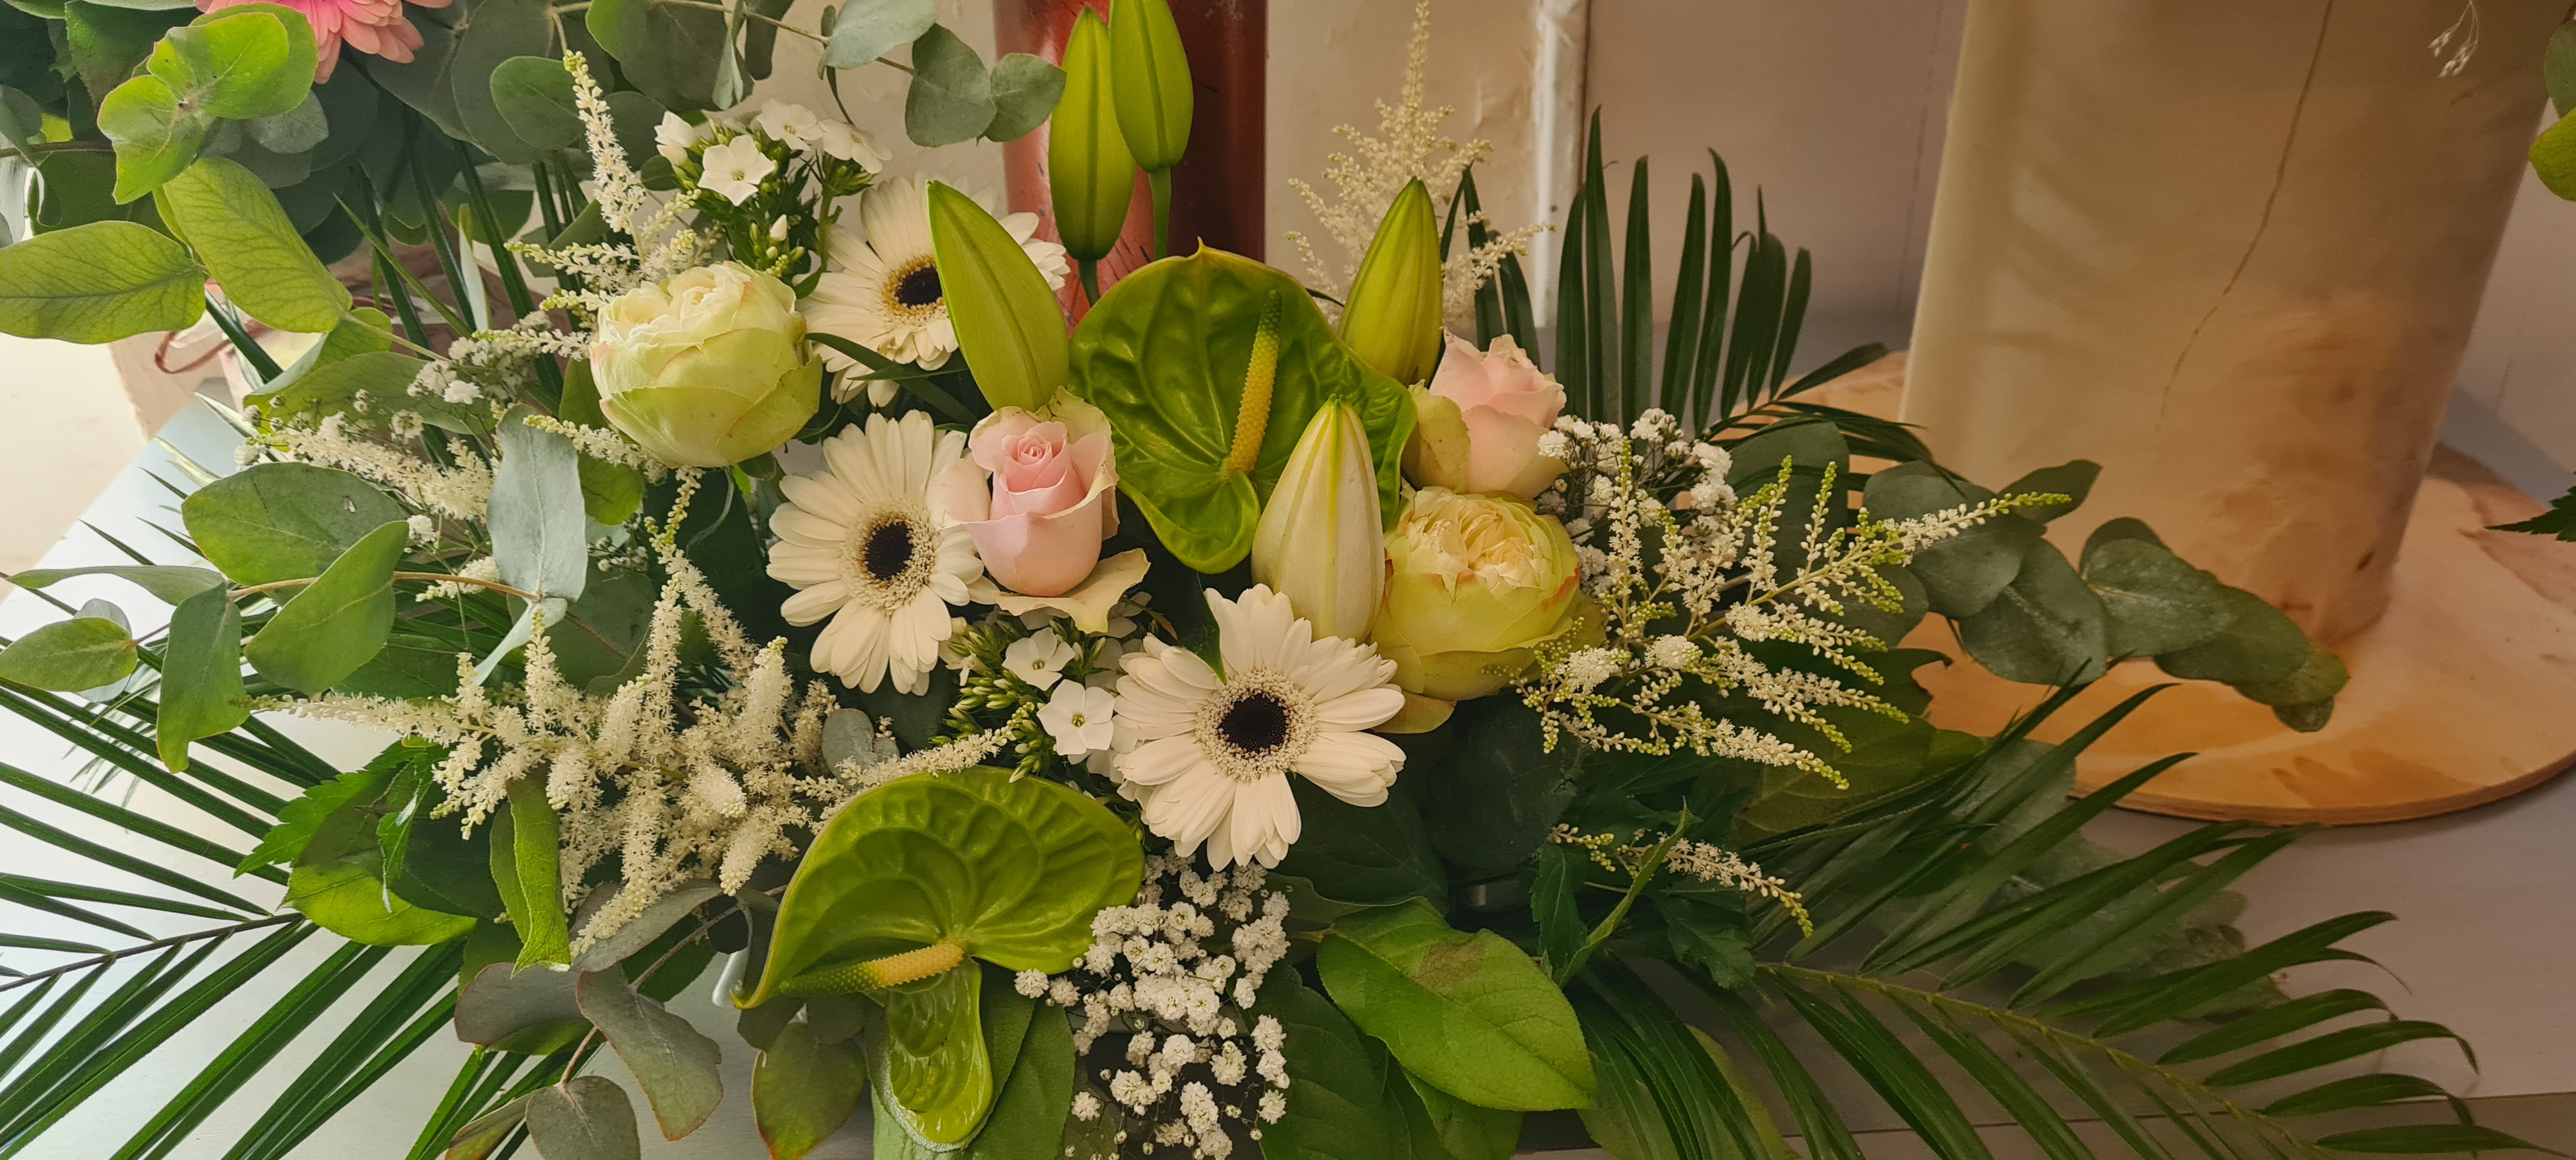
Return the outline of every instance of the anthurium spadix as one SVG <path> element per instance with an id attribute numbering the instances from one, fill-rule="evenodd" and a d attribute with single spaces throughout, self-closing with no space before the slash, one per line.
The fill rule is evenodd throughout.
<path id="1" fill-rule="evenodd" d="M 1044 276 L 1009 232 L 972 198 L 935 180 L 926 191 L 934 262 L 959 348 L 987 400 L 995 407 L 1037 408 L 1067 381 L 1068 340 L 1063 313 Z"/>
<path id="2" fill-rule="evenodd" d="M 1400 192 L 1389 207 L 1354 278 L 1342 317 L 1341 336 L 1369 367 L 1407 385 L 1427 380 L 1438 358 L 1442 323 L 1442 270 L 1436 213 L 1425 185 L 1417 178 Z"/>
<path id="3" fill-rule="evenodd" d="M 1298 616 L 1313 622 L 1315 635 L 1363 640 L 1378 605 L 1384 581 L 1385 559 L 1375 467 L 1372 461 L 1365 424 L 1352 406 L 1337 400 L 1324 404 L 1308 423 L 1258 522 L 1251 559 L 1254 579 L 1287 596 Z"/>
<path id="4" fill-rule="evenodd" d="M 1051 122 L 1048 141 L 1050 195 L 1060 239 L 1078 268 L 1086 296 L 1096 303 L 1099 297 L 1095 264 L 1111 251 L 1123 230 L 1132 200 L 1137 165 L 1118 124 L 1111 73 L 1108 29 L 1096 12 L 1085 8 L 1078 17 L 1064 50 L 1065 91 Z"/>

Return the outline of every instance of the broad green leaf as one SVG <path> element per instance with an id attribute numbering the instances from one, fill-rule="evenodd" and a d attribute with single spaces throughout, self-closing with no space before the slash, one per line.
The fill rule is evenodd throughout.
<path id="1" fill-rule="evenodd" d="M 0 248 L 0 333 L 98 345 L 135 334 L 186 329 L 203 316 L 205 271 L 177 241 L 147 226 L 111 219 L 48 232 Z"/>
<path id="2" fill-rule="evenodd" d="M 2073 510 L 2084 501 L 2101 471 L 2100 464 L 2085 460 L 2075 460 L 2061 465 L 2035 470 L 2001 489 L 1999 494 L 2008 496 L 2046 494 L 2066 495 L 2070 499 L 2061 503 L 2025 506 L 2014 509 L 2016 515 L 2045 524 Z"/>
<path id="3" fill-rule="evenodd" d="M 487 0 L 473 9 L 457 30 L 453 59 L 454 98 L 461 123 L 471 141 L 498 160 L 515 165 L 527 165 L 543 158 L 544 148 L 519 136 L 497 102 L 501 69 L 514 58 L 548 55 L 552 41 L 550 18 L 545 5 L 534 0 Z"/>
<path id="4" fill-rule="evenodd" d="M 1039 408 L 1067 380 L 1067 341 L 1063 313 L 1045 278 L 1011 234 L 971 198 L 935 180 L 927 188 L 928 218 L 938 274 L 959 349 L 984 396 L 995 407 Z"/>
<path id="5" fill-rule="evenodd" d="M 295 61 L 294 46 L 284 19 L 264 11 L 224 12 L 166 33 L 147 61 L 148 70 L 205 113 L 232 120 L 246 120 L 289 112 L 308 98 L 313 78 L 312 63 Z"/>
<path id="6" fill-rule="evenodd" d="M 315 577 L 350 548 L 383 525 L 407 518 L 400 505 L 378 488 L 350 472 L 295 463 L 267 463 L 219 479 L 191 494 L 181 505 L 182 519 L 198 550 L 238 584 L 250 585 Z"/>
<path id="7" fill-rule="evenodd" d="M 502 1043 L 525 1031 L 573 1022 L 586 1024 L 575 992 L 581 973 L 544 970 L 517 970 L 510 961 L 495 961 L 478 968 L 457 995 L 454 1033 L 465 1042 L 489 1045 Z"/>
<path id="8" fill-rule="evenodd" d="M 383 647 L 396 613 L 391 575 L 407 550 L 409 526 L 400 520 L 383 524 L 343 553 L 315 582 L 300 589 L 244 647 L 245 656 L 262 675 L 279 684 L 311 693 L 327 691 L 357 671 Z"/>
<path id="9" fill-rule="evenodd" d="M 1373 906 L 1420 898 L 1440 908 L 1448 904 L 1448 879 L 1433 848 L 1422 815 L 1402 793 L 1377 807 L 1351 806 L 1300 777 L 1291 786 L 1304 826 L 1302 836 L 1279 866 L 1280 873 L 1309 881 L 1321 896 L 1346 903 Z"/>
<path id="10" fill-rule="evenodd" d="M 867 1093 L 867 1069 L 860 1043 L 855 1039 L 826 1043 L 818 1041 L 809 1022 L 789 1022 L 760 1055 L 753 1071 L 750 1099 L 755 1126 L 774 1160 L 800 1160 L 840 1129 Z"/>
<path id="11" fill-rule="evenodd" d="M 544 1160 L 637 1160 L 641 1155 L 641 1144 L 630 1099 L 616 1082 L 600 1075 L 579 1075 L 557 1086 L 540 1087 L 527 1098 L 526 1119 L 529 1137 Z"/>
<path id="12" fill-rule="evenodd" d="M 104 617 L 85 616 L 45 625 L 19 638 L 0 653 L 0 679 L 49 690 L 73 692 L 115 684 L 137 667 L 137 649 L 126 627 Z"/>
<path id="13" fill-rule="evenodd" d="M 639 471 L 625 465 L 605 462 L 585 455 L 579 460 L 578 471 L 583 511 L 593 522 L 610 527 L 622 526 L 640 511 L 645 489 L 645 480 Z"/>
<path id="14" fill-rule="evenodd" d="M 580 972 L 575 994 L 583 1015 L 597 1026 L 642 1088 L 665 1139 L 679 1139 L 700 1127 L 723 1100 L 719 1045 L 663 1006 L 636 993 L 617 971 Z"/>
<path id="15" fill-rule="evenodd" d="M 1462 1101 L 1406 1072 L 1403 1079 L 1422 1108 L 1442 1152 L 1452 1160 L 1508 1160 L 1516 1153 L 1522 1130 L 1523 1113 L 1485 1108 Z"/>
<path id="16" fill-rule="evenodd" d="M 905 98 L 906 135 L 917 145 L 932 147 L 969 141 L 981 135 L 997 116 L 991 77 L 977 52 L 944 26 L 933 24 L 913 42 L 912 57 L 914 73 Z"/>
<path id="17" fill-rule="evenodd" d="M 174 771 L 187 769 L 189 742 L 228 732 L 248 719 L 248 704 L 241 673 L 240 618 L 228 589 L 217 586 L 188 597 L 174 608 L 161 662 L 162 675 L 155 730 L 156 745 L 163 763 Z"/>
<path id="18" fill-rule="evenodd" d="M 430 945 L 461 937 L 473 929 L 474 919 L 419 908 L 385 890 L 381 880 L 382 859 L 373 812 L 376 794 L 361 790 L 328 815 L 297 855 L 283 904 L 299 911 L 320 926 L 353 941 L 377 946 Z"/>
<path id="19" fill-rule="evenodd" d="M 521 970 L 542 964 L 568 964 L 571 959 L 566 917 L 561 903 L 559 819 L 548 802 L 540 779 L 522 778 L 511 783 L 507 790 L 509 807 L 505 814 L 496 815 L 490 849 L 492 879 L 523 945 L 515 964 Z"/>
<path id="20" fill-rule="evenodd" d="M 1121 235 L 1134 195 L 1136 165 L 1117 126 L 1109 67 L 1108 33 L 1097 11 L 1086 7 L 1079 13 L 1063 52 L 1064 90 L 1049 127 L 1047 164 L 1051 204 L 1057 229 L 1070 255 L 1078 261 L 1095 261 L 1106 256 Z"/>
<path id="21" fill-rule="evenodd" d="M 1996 675 L 2012 681 L 2041 684 L 2078 684 L 2100 677 L 2108 661 L 2105 607 L 2052 544 L 2042 541 L 2029 546 L 2017 576 L 1986 608 L 1957 622 L 1961 641 L 1971 658 Z"/>
<path id="22" fill-rule="evenodd" d="M 256 116 L 293 107 L 313 87 L 319 61 L 319 48 L 306 13 L 287 5 L 265 1 L 232 5 L 199 15 L 190 22 L 190 28 L 211 31 L 213 26 L 251 15 L 265 15 L 273 19 L 286 37 L 285 57 L 270 69 L 233 67 L 222 75 L 225 103 L 248 111 L 238 114 L 210 108 L 218 117 Z M 243 40 L 265 42 L 264 31 L 248 34 L 224 33 L 225 38 L 241 36 Z M 248 63 L 251 54 L 237 50 L 227 54 Z M 265 62 L 264 48 L 256 57 Z"/>
<path id="23" fill-rule="evenodd" d="M 367 663 L 335 686 L 337 692 L 402 699 L 445 696 L 458 691 L 457 649 L 437 639 L 400 631 L 390 633 L 384 645 Z"/>
<path id="24" fill-rule="evenodd" d="M 2349 674 L 2343 662 L 2330 650 L 2312 646 L 2306 660 L 2289 678 L 2275 682 L 2248 682 L 2235 685 L 2239 693 L 2259 703 L 2276 707 L 2304 706 L 2329 701 L 2348 683 Z"/>
<path id="25" fill-rule="evenodd" d="M 851 69 L 861 67 L 904 45 L 914 43 L 936 23 L 937 14 L 933 0 L 853 0 L 841 8 L 833 23 L 824 53 L 824 64 L 833 69 Z"/>
<path id="26" fill-rule="evenodd" d="M 578 454 L 566 437 L 528 426 L 521 417 L 504 423 L 499 432 L 501 460 L 495 469 L 489 519 L 494 558 L 504 583 L 542 596 L 573 600 L 582 596 L 590 568 Z"/>
<path id="27" fill-rule="evenodd" d="M 2528 148 L 2527 155 L 2535 173 L 2552 193 L 2565 199 L 2576 200 L 2576 113 L 2569 113 L 2541 133 Z"/>
<path id="28" fill-rule="evenodd" d="M 501 118 L 518 138 L 542 150 L 568 149 L 582 142 L 585 132 L 576 106 L 574 82 L 560 60 L 541 56 L 517 56 L 504 61 L 493 71 L 490 82 L 492 102 Z"/>
<path id="29" fill-rule="evenodd" d="M 29 570 L 7 577 L 11 583 L 23 588 L 40 589 L 65 579 L 87 575 L 109 575 L 129 580 L 163 602 L 175 605 L 205 590 L 225 586 L 223 576 L 204 568 L 162 565 L 112 565 L 64 569 Z"/>
<path id="30" fill-rule="evenodd" d="M 2116 538 L 2089 543 L 2082 557 L 2084 582 L 2095 591 L 2107 614 L 2107 643 L 2110 655 L 2124 657 L 2156 656 L 2201 644 L 2220 632 L 2230 612 L 2215 577 L 2186 563 L 2160 544 L 2146 539 Z"/>
<path id="31" fill-rule="evenodd" d="M 884 1042 L 873 1065 L 879 1092 L 880 1140 L 889 1130 L 944 1149 L 963 1144 L 975 1134 L 991 1109 L 995 1093 L 994 1064 L 999 1045 L 987 1042 L 984 1012 L 989 1007 L 1018 997 L 1006 987 L 985 987 L 982 968 L 972 962 L 916 982 L 888 989 L 877 996 L 884 1007 Z"/>
<path id="32" fill-rule="evenodd" d="M 1405 1155 L 1401 1143 L 1410 1137 L 1404 1107 L 1390 1085 L 1403 1083 L 1380 1045 L 1366 1037 L 1334 1003 L 1304 986 L 1294 971 L 1275 971 L 1265 980 L 1251 1015 L 1277 1018 L 1287 1038 L 1283 1050 L 1290 1076 L 1283 1118 L 1263 1127 L 1262 1154 L 1265 1160 L 1384 1160 Z"/>
<path id="33" fill-rule="evenodd" d="M 2039 524 L 2014 516 L 1997 516 L 1917 553 L 1907 566 L 1924 585 L 1932 611 L 1958 620 L 1983 611 L 2015 580 L 2031 547 L 2043 538 Z M 1871 516 L 1901 521 L 1990 499 L 1993 493 L 1920 462 L 1903 464 L 1872 475 L 1864 490 L 1864 503 Z"/>
<path id="34" fill-rule="evenodd" d="M 451 404 L 442 398 L 413 396 L 408 389 L 423 363 L 413 356 L 381 348 L 369 351 L 354 351 L 281 381 L 276 387 L 246 400 L 274 417 L 303 416 L 316 419 L 333 414 L 343 415 L 353 427 L 382 429 L 397 412 L 415 412 L 425 423 L 454 433 L 487 434 L 494 426 L 489 404 Z M 366 410 L 357 410 L 362 400 Z"/>
<path id="35" fill-rule="evenodd" d="M 863 795 L 838 812 L 811 844 L 781 905 L 766 967 L 748 1007 L 782 993 L 844 993 L 858 989 L 850 970 L 866 960 L 945 943 L 1011 970 L 1060 971 L 1089 947 L 1091 919 L 1102 907 L 1131 903 L 1142 874 L 1142 852 L 1125 824 L 1091 798 L 1057 783 L 980 766 L 948 775 L 908 777 Z"/>
<path id="36" fill-rule="evenodd" d="M 265 184 L 236 161 L 203 157 L 154 193 L 163 217 L 206 264 L 229 301 L 261 321 L 283 330 L 326 334 L 352 305 L 351 293 L 330 274 L 294 228 Z"/>
<path id="37" fill-rule="evenodd" d="M 655 0 L 599 0 L 588 10 L 585 21 L 588 31 L 618 62 L 625 77 L 643 92 L 673 111 L 709 109 L 719 63 L 728 51 L 725 17 L 719 12 L 660 3 Z"/>
<path id="38" fill-rule="evenodd" d="M 1590 1059 L 1574 1011 L 1544 972 L 1513 944 L 1489 931 L 1470 935 L 1451 928 L 1426 904 L 1417 901 L 1353 916 L 1338 924 L 1319 950 L 1317 963 L 1327 991 L 1358 1026 L 1384 1041 L 1407 1070 L 1450 1094 L 1485 1107 L 1538 1110 L 1580 1107 L 1590 1102 L 1594 1079 Z"/>
<path id="39" fill-rule="evenodd" d="M 1122 134 L 1137 164 L 1148 171 L 1171 169 L 1183 158 L 1191 135 L 1195 95 L 1190 67 L 1174 16 L 1166 0 L 1114 0 L 1110 17 L 1110 61 L 1116 116 Z"/>
<path id="40" fill-rule="evenodd" d="M 2256 595 L 2241 589 L 2222 586 L 2224 626 L 2214 637 L 2188 648 L 2155 656 L 2157 666 L 2167 673 L 2180 678 L 2220 681 L 2231 684 L 2258 684 L 2289 681 L 2307 661 L 2312 647 L 2294 621 Z"/>
<path id="41" fill-rule="evenodd" d="M 1519 868 L 1544 841 L 1573 797 L 1582 748 L 1560 744 L 1553 754 L 1542 752 L 1542 726 L 1537 714 L 1514 697 L 1490 697 L 1462 703 L 1449 723 L 1456 742 L 1446 761 L 1430 764 L 1430 790 L 1422 795 L 1424 817 L 1433 845 L 1450 864 L 1479 877 L 1507 874 Z"/>
<path id="42" fill-rule="evenodd" d="M 120 204 L 133 202 L 165 184 L 194 163 L 207 136 L 208 121 L 194 108 L 183 108 L 178 94 L 161 77 L 147 75 L 131 78 L 110 92 L 97 111 L 98 129 L 116 145 L 116 183 L 113 197 Z"/>
<path id="43" fill-rule="evenodd" d="M 1382 512 L 1389 518 L 1399 509 L 1401 453 L 1413 425 L 1413 402 L 1401 386 L 1366 367 L 1333 332 L 1300 283 L 1285 273 L 1239 256 L 1203 248 L 1192 257 L 1162 260 L 1126 276 L 1088 313 L 1072 338 L 1072 389 L 1111 417 L 1123 492 L 1144 511 L 1155 532 L 1183 563 L 1201 572 L 1222 572 L 1248 556 L 1260 511 L 1308 422 L 1327 400 L 1347 401 L 1359 410 L 1378 469 Z M 1238 422 L 1264 314 L 1276 314 L 1276 351 L 1266 419 Z M 1231 465 L 1239 436 L 1245 440 L 1249 471 Z"/>
<path id="44" fill-rule="evenodd" d="M 452 1136 L 441 1160 L 485 1160 L 525 1123 L 527 1096 L 521 1096 L 469 1122 Z"/>
<path id="45" fill-rule="evenodd" d="M 1042 58 L 1024 53 L 1003 54 L 993 67 L 990 78 L 991 96 L 996 110 L 983 135 L 996 142 L 1016 140 L 1046 123 L 1056 110 L 1066 87 L 1066 71 Z"/>

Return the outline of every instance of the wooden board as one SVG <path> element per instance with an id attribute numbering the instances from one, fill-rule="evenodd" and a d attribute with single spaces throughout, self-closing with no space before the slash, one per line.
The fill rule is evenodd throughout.
<path id="1" fill-rule="evenodd" d="M 2419 492 L 2396 570 L 2390 608 L 2377 622 L 2333 646 L 2353 675 L 2326 730 L 2302 735 L 2280 725 L 2268 709 L 2211 682 L 2177 682 L 2104 737 L 2078 761 L 2079 794 L 2174 752 L 2198 754 L 2126 798 L 2125 807 L 2182 817 L 2274 823 L 2362 824 L 2426 817 L 2487 803 L 2541 783 L 2576 762 L 2576 545 L 2487 527 L 2536 514 L 2543 506 L 2464 456 L 2443 448 Z M 1916 675 L 1935 695 L 1932 720 L 1945 727 L 1991 735 L 2048 690 L 2006 682 L 1971 664 L 1928 666 Z M 2171 680 L 2148 662 L 2117 666 L 2037 733 L 2044 739 L 2060 739 L 2137 690 Z M 1865 370 L 1821 401 L 1892 415 L 1904 368 L 1894 359 Z M 1961 655 L 1948 623 L 1935 617 L 1905 643 Z"/>

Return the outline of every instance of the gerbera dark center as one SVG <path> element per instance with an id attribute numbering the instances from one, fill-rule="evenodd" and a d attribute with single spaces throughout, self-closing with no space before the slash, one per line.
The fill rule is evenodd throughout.
<path id="1" fill-rule="evenodd" d="M 894 289 L 894 298 L 901 305 L 912 308 L 926 307 L 938 303 L 942 297 L 941 281 L 935 266 L 926 264 L 901 276 Z"/>
<path id="2" fill-rule="evenodd" d="M 910 522 L 897 520 L 884 523 L 870 532 L 862 553 L 862 561 L 870 578 L 882 584 L 889 584 L 902 577 L 912 563 L 915 547 Z"/>
<path id="3" fill-rule="evenodd" d="M 1218 732 L 1228 745 L 1247 755 L 1259 755 L 1276 749 L 1288 739 L 1290 720 L 1289 708 L 1277 696 L 1265 691 L 1253 691 L 1243 696 L 1226 709 L 1218 723 Z"/>

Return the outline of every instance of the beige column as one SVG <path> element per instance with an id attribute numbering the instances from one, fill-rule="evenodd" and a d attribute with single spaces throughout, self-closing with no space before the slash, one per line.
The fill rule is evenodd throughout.
<path id="1" fill-rule="evenodd" d="M 2184 557 L 2280 605 L 2320 640 L 2340 641 L 2379 617 L 2388 604 L 2390 576 L 2543 100 L 2539 61 L 2567 0 L 1979 0 L 1976 0 L 1972 0 L 1934 216 L 1902 418 L 1924 425 L 1944 463 L 1975 480 L 2006 481 L 2031 468 L 2081 456 L 2105 466 L 2092 501 L 2056 531 L 2070 549 L 2102 519 L 2129 514 L 2149 521 Z M 2428 43 L 2467 15 L 2480 43 L 2452 76 Z M 2473 31 L 2465 21 L 2452 32 L 2452 51 Z"/>

